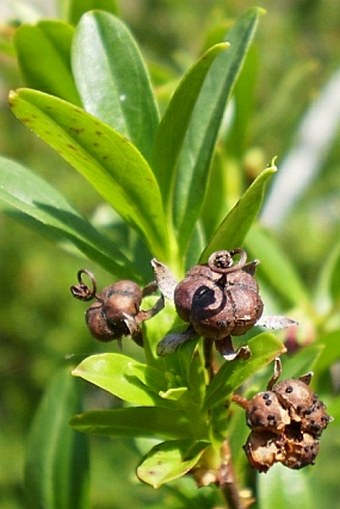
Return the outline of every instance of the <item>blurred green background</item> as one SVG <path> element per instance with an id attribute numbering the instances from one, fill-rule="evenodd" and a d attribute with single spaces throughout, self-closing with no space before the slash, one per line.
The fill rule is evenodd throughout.
<path id="1" fill-rule="evenodd" d="M 285 200 L 287 211 L 275 196 L 265 209 L 263 221 L 277 231 L 283 247 L 296 264 L 304 280 L 311 288 L 327 254 L 338 240 L 340 216 L 340 145 L 339 141 L 340 95 L 340 3 L 333 0 L 273 0 L 260 3 L 268 12 L 261 20 L 253 50 L 256 80 L 245 89 L 252 106 L 247 126 L 246 144 L 242 153 L 230 155 L 240 161 L 249 180 L 277 154 L 279 167 L 286 169 L 285 161 L 306 161 L 305 181 L 296 173 L 288 178 L 290 189 Z M 25 507 L 22 485 L 25 441 L 29 425 L 47 381 L 60 365 L 75 366 L 85 354 L 116 349 L 116 345 L 101 345 L 92 341 L 84 325 L 83 316 L 84 306 L 70 297 L 69 286 L 74 283 L 77 270 L 84 266 L 93 270 L 102 286 L 110 283 L 110 277 L 100 269 L 67 253 L 7 215 L 0 214 L 0 280 L 1 296 L 0 319 L 0 509 L 14 509 Z M 144 55 L 150 64 L 160 100 L 166 97 L 172 81 L 181 76 L 214 36 L 215 27 L 225 26 L 248 8 L 259 4 L 250 0 L 125 0 L 120 2 L 122 19 L 126 21 L 142 47 Z M 37 2 L 7 2 L 15 11 L 5 12 L 6 1 L 0 9 L 0 120 L 1 124 L 0 153 L 28 165 L 53 184 L 86 216 L 98 222 L 105 213 L 94 191 L 47 147 L 15 119 L 7 105 L 8 90 L 22 85 L 11 42 L 15 24 L 41 18 L 56 7 L 45 2 L 40 10 Z M 97 509 L 119 509 L 125 507 L 184 507 L 170 487 L 154 492 L 133 479 L 138 455 L 128 441 L 116 442 L 97 439 L 91 441 L 93 507 Z M 339 458 L 332 453 L 340 448 L 339 428 L 332 425 L 325 434 L 320 457 L 311 475 L 328 479 L 327 492 L 319 492 L 319 506 L 340 508 Z M 317 128 L 317 141 L 325 136 L 325 144 L 320 146 L 316 158 L 312 150 L 317 146 L 310 131 L 312 125 Z M 338 94 L 331 95 L 329 83 L 337 83 Z M 320 106 L 315 117 L 308 117 L 316 104 Z M 301 187 L 295 201 L 291 196 Z M 92 397 L 101 399 L 95 391 Z"/>

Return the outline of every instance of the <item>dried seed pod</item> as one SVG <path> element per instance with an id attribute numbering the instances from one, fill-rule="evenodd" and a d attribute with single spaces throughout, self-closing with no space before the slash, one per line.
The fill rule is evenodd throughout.
<path id="1" fill-rule="evenodd" d="M 197 265 L 191 268 L 187 273 L 184 279 L 176 285 L 174 292 L 174 301 L 178 315 L 186 322 L 190 322 L 191 318 L 192 304 L 196 293 L 205 288 L 218 291 L 219 288 L 216 284 L 221 278 L 220 274 L 215 273 L 209 268 L 207 264 Z"/>
<path id="2" fill-rule="evenodd" d="M 322 433 L 332 419 L 327 413 L 324 403 L 317 398 L 315 402 L 310 408 L 306 409 L 302 412 L 301 423 L 301 429 L 306 432 L 311 434 L 313 437 L 318 438 Z"/>
<path id="3" fill-rule="evenodd" d="M 287 429 L 284 446 L 285 450 L 285 454 L 282 463 L 289 468 L 294 469 L 300 469 L 304 467 L 315 463 L 315 459 L 319 451 L 319 441 L 317 440 L 311 435 L 307 433 L 291 433 Z"/>
<path id="4" fill-rule="evenodd" d="M 185 279 L 176 286 L 174 293 L 174 299 L 177 312 L 183 320 L 191 323 L 198 335 L 215 340 L 222 339 L 229 335 L 242 335 L 254 325 L 261 316 L 263 309 L 263 304 L 259 294 L 258 286 L 253 276 L 256 264 L 252 262 L 246 265 L 246 253 L 239 248 L 232 251 L 221 251 L 214 253 L 209 259 L 208 264 L 194 266 L 186 275 Z M 234 263 L 233 258 L 236 254 L 241 256 L 240 260 Z"/>
<path id="5" fill-rule="evenodd" d="M 273 388 L 273 390 L 279 399 L 281 403 L 285 408 L 289 409 L 292 419 L 300 421 L 304 411 L 309 410 L 316 401 L 316 396 L 307 384 L 303 381 L 299 379 L 289 379 L 278 383 Z"/>
<path id="6" fill-rule="evenodd" d="M 127 315 L 132 319 L 137 316 L 142 299 L 142 291 L 136 283 L 128 280 L 123 280 L 110 285 L 100 292 L 96 297 L 98 300 L 90 306 L 85 315 L 87 324 L 93 336 L 100 341 L 109 341 L 130 335 L 131 331 L 127 319 Z"/>
<path id="7" fill-rule="evenodd" d="M 151 309 L 147 311 L 141 310 L 140 307 L 143 297 L 157 291 L 157 284 L 151 283 L 142 290 L 135 282 L 128 280 L 121 280 L 106 287 L 101 292 L 97 293 L 96 288 L 96 282 L 92 273 L 82 268 L 78 273 L 78 280 L 79 284 L 71 287 L 71 292 L 73 296 L 81 300 L 87 301 L 94 298 L 96 300 L 85 313 L 86 322 L 92 335 L 100 341 L 107 342 L 115 339 L 119 339 L 123 336 L 131 336 L 134 341 L 139 345 L 143 345 L 143 339 L 140 324 L 145 320 L 149 319 L 160 311 L 165 304 L 162 296 Z M 84 274 L 89 278 L 92 284 L 92 289 L 85 284 L 82 279 Z"/>
<path id="8" fill-rule="evenodd" d="M 251 466 L 262 472 L 266 472 L 276 461 L 292 469 L 299 469 L 314 463 L 319 450 L 319 439 L 323 431 L 332 419 L 327 415 L 325 406 L 309 387 L 312 372 L 297 379 L 290 379 L 276 383 L 281 374 L 281 360 L 276 359 L 274 367 L 274 375 L 268 382 L 267 391 L 256 394 L 250 401 L 239 395 L 233 395 L 233 401 L 246 410 L 247 425 L 252 429 L 244 448 Z"/>
<path id="9" fill-rule="evenodd" d="M 274 392 L 270 391 L 266 391 L 257 394 L 248 402 L 246 414 L 246 420 L 249 427 L 254 431 L 270 431 L 276 434 L 279 434 L 283 432 L 286 426 L 290 424 L 291 420 L 286 409 L 283 408 Z"/>
<path id="10" fill-rule="evenodd" d="M 282 436 L 269 432 L 263 432 L 252 431 L 249 436 L 246 443 L 243 447 L 249 462 L 251 466 L 260 472 L 267 472 L 268 470 L 274 463 L 283 461 L 285 459 L 284 442 Z"/>

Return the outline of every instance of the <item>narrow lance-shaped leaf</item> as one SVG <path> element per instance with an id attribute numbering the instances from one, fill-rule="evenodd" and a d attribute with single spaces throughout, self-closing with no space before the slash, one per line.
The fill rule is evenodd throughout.
<path id="1" fill-rule="evenodd" d="M 265 187 L 268 180 L 276 171 L 276 166 L 273 164 L 261 173 L 246 191 L 222 222 L 213 235 L 201 256 L 200 261 L 204 262 L 208 259 L 209 255 L 215 251 L 222 249 L 229 249 L 241 246 L 252 224 L 256 218 L 262 204 Z"/>
<path id="2" fill-rule="evenodd" d="M 76 106 L 43 93 L 27 89 L 23 89 L 10 93 L 10 104 L 16 116 L 54 149 L 80 173 L 84 176 L 106 201 L 114 208 L 127 223 L 141 234 L 151 252 L 156 256 L 166 260 L 168 252 L 168 241 L 167 228 L 159 188 L 150 167 L 137 149 L 124 137 L 105 124 Z"/>
<path id="3" fill-rule="evenodd" d="M 23 25 L 16 30 L 14 39 L 19 65 L 27 86 L 54 95 L 78 105 L 80 105 L 80 98 L 71 71 L 71 45 L 74 32 L 74 28 L 67 24 L 59 21 L 45 20 L 33 25 Z"/>
<path id="4" fill-rule="evenodd" d="M 138 477 L 144 482 L 151 485 L 155 488 L 159 488 L 161 485 L 179 478 L 188 473 L 198 462 L 210 443 L 204 441 L 196 442 L 185 440 L 179 440 L 164 442 L 155 446 L 146 456 L 138 467 L 137 472 Z"/>
<path id="5" fill-rule="evenodd" d="M 334 303 L 340 302 L 340 242 L 337 241 L 325 258 L 318 274 L 315 285 L 314 292 L 315 297 L 314 298 L 318 311 L 325 314 L 331 310 Z"/>
<path id="6" fill-rule="evenodd" d="M 95 228 L 70 206 L 66 199 L 49 184 L 26 168 L 8 159 L 0 158 L 0 199 L 3 203 L 0 208 L 19 221 L 28 217 L 34 220 L 32 226 L 36 227 L 40 225 L 39 230 L 47 236 L 59 240 L 63 238 L 69 241 L 88 257 L 105 268 L 105 269 L 119 277 L 138 277 L 131 262 L 120 252 L 118 247 L 100 234 Z"/>
<path id="7" fill-rule="evenodd" d="M 71 416 L 81 410 L 80 404 L 81 400 L 80 387 L 70 375 L 68 370 L 61 370 L 50 382 L 48 386 L 33 422 L 29 435 L 25 473 L 25 501 L 29 509 L 43 508 L 56 509 L 89 509 L 88 484 L 88 442 L 86 437 L 72 430 L 68 423 Z"/>
<path id="8" fill-rule="evenodd" d="M 254 35 L 261 10 L 256 8 L 251 10 L 237 20 L 234 26 L 226 35 L 226 39 L 230 44 L 230 49 L 217 57 L 210 69 L 201 91 L 193 113 L 178 162 L 176 174 L 176 184 L 173 199 L 174 222 L 177 229 L 181 247 L 181 251 L 185 251 L 186 246 L 190 239 L 196 222 L 201 212 L 204 201 L 212 158 L 219 130 L 223 119 L 226 103 L 232 92 L 246 55 Z"/>
<path id="9" fill-rule="evenodd" d="M 314 342 L 316 343 L 306 346 L 295 354 L 291 356 L 285 356 L 283 360 L 283 373 L 285 379 L 292 378 L 296 378 L 309 372 L 314 371 L 314 367 L 318 362 L 318 360 L 322 354 L 325 346 L 318 342 Z M 314 383 L 314 376 L 313 381 Z"/>
<path id="10" fill-rule="evenodd" d="M 160 439 L 192 438 L 190 425 L 187 420 L 180 411 L 157 407 L 129 407 L 103 411 L 92 411 L 77 415 L 71 419 L 70 424 L 79 431 L 87 433 L 102 435 L 108 435 L 112 437 L 152 437 Z"/>
<path id="11" fill-rule="evenodd" d="M 262 333 L 249 340 L 248 345 L 252 354 L 250 358 L 246 360 L 238 359 L 231 362 L 226 362 L 220 369 L 217 374 L 213 379 L 207 390 L 204 406 L 207 409 L 226 400 L 239 386 L 243 384 L 245 380 L 272 361 L 278 356 L 285 352 L 285 347 L 274 335 L 267 333 Z"/>
<path id="12" fill-rule="evenodd" d="M 147 71 L 137 45 L 127 28 L 119 19 L 107 13 L 94 11 L 83 16 L 76 30 L 73 46 L 72 57 L 72 66 L 78 89 L 82 99 L 85 110 L 91 113 L 130 139 L 146 159 L 150 159 L 156 131 L 158 124 L 158 111 Z"/>
<path id="13" fill-rule="evenodd" d="M 259 68 L 259 52 L 257 47 L 252 46 L 249 50 L 241 72 L 239 76 L 234 90 L 233 99 L 233 113 L 231 125 L 228 130 L 226 140 L 227 152 L 230 157 L 235 157 L 239 160 L 242 159 L 246 148 L 247 137 L 250 121 L 252 121 L 254 116 L 253 112 L 255 100 L 255 91 L 257 83 L 257 72 Z M 256 132 L 258 134 L 256 130 L 252 129 L 252 132 Z"/>
<path id="14" fill-rule="evenodd" d="M 214 60 L 221 52 L 230 46 L 226 43 L 221 43 L 214 46 L 207 51 L 203 55 L 186 74 L 179 85 L 169 103 L 158 129 L 153 158 L 153 167 L 156 174 L 165 203 L 170 207 L 174 183 L 176 175 L 176 168 L 177 162 L 193 113 L 194 108 L 206 76 Z"/>
<path id="15" fill-rule="evenodd" d="M 314 373 L 313 382 L 317 388 L 318 386 L 318 382 L 326 370 L 327 370 L 334 364 L 339 362 L 340 356 L 340 330 L 338 329 L 321 336 L 315 343 L 316 346 L 321 348 L 320 354 L 315 363 L 313 367 Z"/>
<path id="16" fill-rule="evenodd" d="M 259 226 L 254 226 L 250 232 L 247 238 L 246 244 L 250 252 L 254 254 L 261 262 L 258 272 L 260 276 L 264 276 L 269 285 L 291 305 L 303 306 L 304 305 L 309 306 L 309 301 L 308 292 L 303 283 L 293 264 L 285 253 L 280 248 L 273 237 Z"/>

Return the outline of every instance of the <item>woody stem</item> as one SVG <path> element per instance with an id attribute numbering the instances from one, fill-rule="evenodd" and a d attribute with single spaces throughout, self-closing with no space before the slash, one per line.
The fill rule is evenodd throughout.
<path id="1" fill-rule="evenodd" d="M 241 496 L 232 462 L 231 452 L 229 444 L 227 440 L 225 440 L 222 446 L 222 457 L 220 469 L 220 487 L 225 500 L 227 504 L 228 509 L 246 509 L 249 505 Z"/>

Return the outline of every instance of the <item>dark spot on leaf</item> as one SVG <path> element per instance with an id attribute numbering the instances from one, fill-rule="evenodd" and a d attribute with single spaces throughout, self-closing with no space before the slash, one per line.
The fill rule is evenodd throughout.
<path id="1" fill-rule="evenodd" d="M 96 131 L 95 134 L 99 136 L 102 136 L 104 134 L 100 131 Z"/>
<path id="2" fill-rule="evenodd" d="M 26 117 L 22 117 L 24 118 L 21 118 L 22 123 L 28 124 L 32 122 L 32 118 Z"/>
<path id="3" fill-rule="evenodd" d="M 84 128 L 70 127 L 70 131 L 71 131 L 77 134 L 82 134 L 80 133 L 84 132 Z"/>
<path id="4" fill-rule="evenodd" d="M 76 151 L 78 149 L 76 147 L 70 144 L 67 144 L 67 147 L 71 149 Z"/>
<path id="5" fill-rule="evenodd" d="M 106 160 L 110 157 L 107 155 L 106 155 L 102 156 L 103 161 L 104 160 Z"/>

